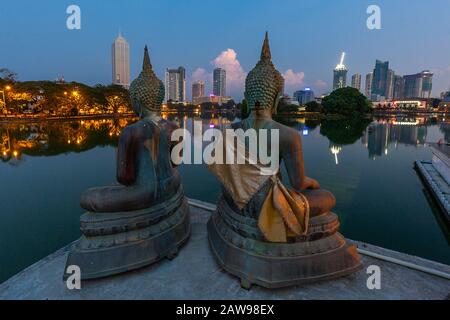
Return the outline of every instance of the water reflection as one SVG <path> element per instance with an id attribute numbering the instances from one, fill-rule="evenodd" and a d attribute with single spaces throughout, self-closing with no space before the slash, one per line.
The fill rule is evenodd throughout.
<path id="1" fill-rule="evenodd" d="M 431 120 L 425 121 L 424 117 L 419 119 L 385 119 L 376 121 L 371 124 L 366 131 L 362 140 L 363 145 L 365 145 L 369 153 L 369 158 L 374 159 L 377 157 L 388 156 L 390 145 L 393 145 L 396 150 L 399 145 L 413 146 L 416 147 L 424 146 L 426 142 L 426 138 L 428 133 L 427 126 L 431 124 Z"/>
<path id="2" fill-rule="evenodd" d="M 343 234 L 350 238 L 450 264 L 449 247 L 450 235 L 448 225 L 443 219 L 413 168 L 414 160 L 431 160 L 431 152 L 425 147 L 426 143 L 450 138 L 450 123 L 444 118 L 433 117 L 399 118 L 394 117 L 357 120 L 284 119 L 283 123 L 297 129 L 303 137 L 303 144 L 306 174 L 320 181 L 323 188 L 332 191 L 338 199 L 335 212 L 339 215 Z M 116 164 L 115 154 L 118 137 L 125 126 L 137 120 L 132 118 L 90 119 L 92 120 L 0 123 L 0 180 L 5 187 L 0 196 L 1 210 L 0 223 L 0 282 L 10 276 L 79 237 L 79 216 L 83 213 L 79 206 L 79 195 L 89 187 L 110 184 L 114 179 Z M 202 165 L 183 165 L 179 168 L 187 196 L 209 202 L 216 202 L 220 194 L 220 187 L 215 177 Z M 202 131 L 211 128 L 224 128 L 237 119 L 232 115 L 210 113 L 201 117 L 179 113 L 171 113 L 162 115 L 192 132 L 195 120 L 202 120 Z"/>
<path id="3" fill-rule="evenodd" d="M 27 123 L 16 123 L 0 124 L 0 159 L 4 162 L 14 165 L 18 165 L 23 159 L 23 155 L 34 156 L 49 156 L 72 152 L 82 152 L 100 146 L 115 146 L 117 143 L 117 139 L 124 127 L 137 120 L 133 118 L 111 118 L 107 119 L 97 119 L 70 121 L 58 121 Z"/>
<path id="4" fill-rule="evenodd" d="M 34 156 L 48 156 L 71 152 L 82 152 L 100 146 L 116 146 L 118 138 L 123 128 L 137 120 L 137 118 L 130 117 L 126 118 L 91 119 L 87 120 L 36 122 L 32 123 L 0 123 L 0 158 L 3 162 L 18 166 L 23 159 L 23 155 Z M 330 152 L 336 164 L 339 165 L 339 155 L 345 150 L 345 146 L 355 144 L 360 138 L 362 144 L 368 151 L 368 158 L 374 159 L 388 155 L 391 145 L 396 149 L 401 145 L 420 147 L 425 145 L 428 133 L 427 126 L 438 124 L 446 142 L 450 141 L 450 123 L 445 122 L 445 118 L 431 117 L 418 117 L 416 118 L 381 118 L 375 119 L 359 118 L 332 120 L 306 119 L 302 118 L 278 119 L 282 123 L 298 130 L 300 134 L 306 136 L 320 126 L 320 134 L 328 139 Z M 202 128 L 203 132 L 210 128 L 222 129 L 239 120 L 232 114 L 208 114 L 196 119 L 203 120 Z M 194 132 L 194 115 L 175 113 L 163 113 L 163 117 L 178 124 L 182 128 L 186 128 L 189 132 Z"/>

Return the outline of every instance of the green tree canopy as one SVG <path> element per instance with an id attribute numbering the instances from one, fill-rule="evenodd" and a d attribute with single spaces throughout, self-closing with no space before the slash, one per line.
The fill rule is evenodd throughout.
<path id="1" fill-rule="evenodd" d="M 362 94 L 357 89 L 350 87 L 345 87 L 334 91 L 328 96 L 323 99 L 322 105 L 326 113 L 340 114 L 345 115 L 358 115 L 371 112 L 372 108 L 369 100 Z"/>
<path id="2" fill-rule="evenodd" d="M 305 108 L 307 112 L 320 112 L 322 111 L 322 107 L 318 102 L 314 101 L 311 101 L 305 104 L 306 108 Z"/>

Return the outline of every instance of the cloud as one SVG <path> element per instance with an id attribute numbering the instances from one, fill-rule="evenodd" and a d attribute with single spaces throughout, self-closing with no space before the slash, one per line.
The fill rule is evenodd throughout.
<path id="1" fill-rule="evenodd" d="M 288 69 L 283 75 L 283 76 L 285 80 L 285 85 L 288 87 L 295 87 L 296 89 L 300 89 L 299 87 L 303 86 L 304 84 L 305 73 L 301 71 L 296 73 L 292 69 Z"/>
<path id="2" fill-rule="evenodd" d="M 212 74 L 207 73 L 207 71 L 203 68 L 198 68 L 192 73 L 191 80 L 192 78 L 192 82 L 199 81 L 208 81 L 211 75 Z"/>
<path id="3" fill-rule="evenodd" d="M 316 88 L 322 90 L 326 89 L 328 86 L 328 85 L 325 81 L 321 80 L 317 80 L 314 85 L 315 87 Z"/>
<path id="4" fill-rule="evenodd" d="M 233 94 L 237 95 L 241 95 L 244 90 L 245 79 L 247 74 L 242 67 L 237 57 L 237 52 L 233 49 L 228 48 L 227 50 L 223 51 L 211 62 L 213 66 L 225 69 L 226 71 L 227 91 L 227 95 Z"/>

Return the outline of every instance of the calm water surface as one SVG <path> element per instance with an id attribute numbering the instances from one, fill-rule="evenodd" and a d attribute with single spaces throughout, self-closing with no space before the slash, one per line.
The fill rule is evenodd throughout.
<path id="1" fill-rule="evenodd" d="M 287 124 L 296 128 L 303 137 L 306 174 L 320 181 L 322 187 L 334 192 L 337 199 L 336 213 L 340 216 L 341 232 L 348 238 L 359 240 L 403 252 L 450 264 L 450 240 L 449 229 L 413 168 L 414 160 L 431 160 L 431 153 L 425 142 L 434 142 L 442 138 L 449 142 L 450 126 L 441 118 L 394 118 L 365 121 L 329 121 L 282 120 Z M 133 120 L 118 119 L 76 121 L 0 124 L 0 282 L 79 237 L 79 217 L 83 212 L 78 203 L 80 194 L 89 187 L 111 184 L 115 179 L 115 155 L 118 136 L 123 128 Z M 179 168 L 188 197 L 215 202 L 219 195 L 219 184 L 203 165 L 186 165 Z M 213 119 L 203 119 L 205 128 L 225 125 L 234 120 L 220 117 Z M 191 130 L 193 118 L 180 115 L 170 117 Z"/>

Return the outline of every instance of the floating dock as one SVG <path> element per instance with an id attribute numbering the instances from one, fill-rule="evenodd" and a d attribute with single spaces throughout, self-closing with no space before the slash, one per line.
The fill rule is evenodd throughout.
<path id="1" fill-rule="evenodd" d="M 285 300 L 302 299 L 385 299 L 392 300 L 405 299 L 409 300 L 450 299 L 450 266 L 355 241 L 361 254 L 364 268 L 351 276 L 331 281 L 282 289 L 270 290 L 255 286 L 248 290 L 241 289 L 239 280 L 223 271 L 215 261 L 209 247 L 206 228 L 206 223 L 215 207 L 214 205 L 190 199 L 192 230 L 191 238 L 173 261 L 165 260 L 151 266 L 120 275 L 97 280 L 83 281 L 81 290 L 69 290 L 62 278 L 69 247 L 64 248 L 36 263 L 0 285 L 0 300 L 11 299 L 47 299 L 66 300 L 89 299 L 185 299 L 199 300 L 246 299 L 281 299 Z M 369 289 L 367 283 L 370 276 L 367 272 L 368 266 L 379 266 L 381 273 L 381 289 Z"/>
<path id="2" fill-rule="evenodd" d="M 446 144 L 429 144 L 433 153 L 432 162 L 418 161 L 415 162 L 415 166 L 421 177 L 426 187 L 433 197 L 446 218 L 447 222 L 450 222 L 450 146 Z"/>

